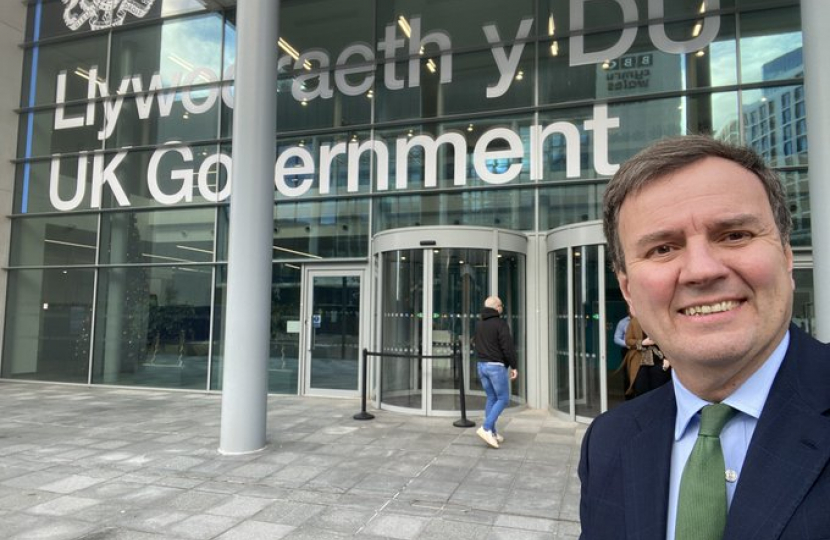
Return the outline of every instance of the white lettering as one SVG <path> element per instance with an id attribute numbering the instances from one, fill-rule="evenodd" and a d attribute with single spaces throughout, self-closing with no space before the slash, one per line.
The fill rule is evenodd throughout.
<path id="1" fill-rule="evenodd" d="M 491 85 L 487 87 L 486 94 L 487 98 L 493 98 L 501 96 L 508 90 L 510 85 L 516 74 L 517 69 L 525 43 L 517 43 L 513 46 L 509 56 L 507 55 L 503 46 L 495 46 L 503 40 L 501 40 L 497 27 L 494 25 L 484 25 L 483 30 L 488 41 L 493 46 L 492 53 L 495 59 L 500 75 L 499 81 L 495 86 Z M 529 35 L 533 22 L 533 18 L 527 18 L 522 20 L 516 35 L 516 41 L 526 39 Z"/>
<path id="2" fill-rule="evenodd" d="M 501 173 L 489 170 L 487 166 L 487 161 L 504 159 L 511 160 L 523 158 L 523 147 L 521 139 L 517 133 L 505 128 L 495 128 L 487 131 L 482 135 L 476 144 L 473 157 L 474 167 L 477 174 L 483 181 L 492 184 L 505 184 L 515 179 L 521 171 L 523 164 L 513 162 L 508 166 L 507 170 Z M 508 145 L 508 150 L 488 151 L 488 147 L 491 142 L 500 139 L 506 141 Z"/>
<path id="3" fill-rule="evenodd" d="M 220 202 L 228 198 L 231 192 L 232 178 L 232 161 L 231 157 L 225 154 L 217 153 L 206 158 L 200 167 L 198 173 L 198 185 L 199 191 L 203 198 L 210 202 Z M 214 174 L 217 190 L 221 176 L 220 166 L 225 169 L 226 177 L 226 182 L 223 188 L 218 192 L 211 190 L 208 180 L 209 174 Z M 217 167 L 215 171 L 210 170 L 215 164 Z"/>
<path id="4" fill-rule="evenodd" d="M 102 203 L 103 188 L 104 184 L 109 184 L 110 189 L 116 200 L 119 206 L 131 206 L 130 202 L 119 181 L 115 173 L 115 169 L 117 168 L 127 155 L 127 151 L 122 150 L 116 154 L 109 164 L 104 166 L 105 155 L 99 151 L 95 153 L 93 159 L 93 170 L 91 192 L 91 208 L 100 208 Z"/>
<path id="5" fill-rule="evenodd" d="M 61 199 L 59 194 L 60 172 L 60 156 L 54 156 L 51 161 L 49 194 L 51 203 L 54 208 L 59 211 L 68 211 L 73 210 L 79 206 L 85 194 L 87 162 L 86 152 L 81 152 L 78 158 L 76 187 L 74 196 L 70 200 L 66 201 Z"/>
<path id="6" fill-rule="evenodd" d="M 311 187 L 313 180 L 311 176 L 315 173 L 315 168 L 312 155 L 305 147 L 292 147 L 282 152 L 281 152 L 277 159 L 275 167 L 275 185 L 280 194 L 289 197 L 298 197 L 303 195 L 308 192 Z M 305 176 L 293 186 L 289 186 L 286 176 L 296 176 L 298 177 Z M 286 167 L 286 165 L 291 158 L 296 158 L 301 162 L 298 166 Z"/>
<path id="7" fill-rule="evenodd" d="M 466 138 L 459 132 L 448 132 L 435 139 L 425 135 L 419 135 L 408 139 L 404 137 L 398 138 L 396 144 L 396 188 L 403 189 L 407 188 L 408 155 L 415 146 L 422 146 L 424 155 L 424 187 L 437 187 L 437 159 L 438 147 L 443 144 L 451 144 L 454 149 L 454 185 L 461 186 L 466 185 Z"/>
<path id="8" fill-rule="evenodd" d="M 172 152 L 178 153 L 184 161 L 189 163 L 193 161 L 193 154 L 189 147 L 183 146 L 175 146 L 177 147 L 159 149 L 153 153 L 148 165 L 147 180 L 148 189 L 155 200 L 164 205 L 171 205 L 176 204 L 182 201 L 191 202 L 193 189 L 193 173 L 192 169 L 172 169 L 170 175 L 171 180 L 181 181 L 181 187 L 176 193 L 168 194 L 161 190 L 159 186 L 158 173 L 158 167 L 161 160 L 167 153 Z"/>

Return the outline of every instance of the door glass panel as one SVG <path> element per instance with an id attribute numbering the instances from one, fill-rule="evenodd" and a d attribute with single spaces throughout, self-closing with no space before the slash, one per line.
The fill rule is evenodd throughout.
<path id="1" fill-rule="evenodd" d="M 793 271 L 793 276 L 795 283 L 795 287 L 792 322 L 811 335 L 815 333 L 815 315 L 813 299 L 814 298 L 813 277 L 813 268 L 800 268 Z"/>
<path id="2" fill-rule="evenodd" d="M 391 251 L 382 254 L 382 280 L 383 284 L 381 314 L 381 352 L 391 354 L 416 355 L 420 353 L 423 333 L 423 251 L 419 249 Z M 406 357 L 382 356 L 380 372 L 380 400 L 390 405 L 419 409 L 423 409 L 422 374 L 422 360 Z"/>
<path id="3" fill-rule="evenodd" d="M 607 354 L 606 370 L 607 376 L 607 401 L 609 410 L 625 400 L 624 393 L 628 386 L 627 377 L 624 370 L 620 368 L 625 349 L 613 340 L 617 325 L 628 313 L 626 303 L 619 288 L 618 282 L 610 264 L 606 264 L 605 271 L 605 298 L 606 320 L 605 326 Z"/>
<path id="4" fill-rule="evenodd" d="M 574 397 L 577 416 L 594 417 L 601 413 L 599 357 L 599 334 L 600 330 L 598 257 L 599 245 L 575 247 L 573 253 L 573 267 L 572 286 L 574 293 L 573 301 L 574 333 Z"/>
<path id="5" fill-rule="evenodd" d="M 567 273 L 568 265 L 567 250 L 563 249 L 555 252 L 551 255 L 552 282 L 551 293 L 552 316 L 550 320 L 550 332 L 549 339 L 550 357 L 553 362 L 551 373 L 552 380 L 550 386 L 553 393 L 551 401 L 559 411 L 570 414 L 570 394 L 568 338 L 568 322 L 569 318 L 568 307 L 568 282 Z"/>
<path id="6" fill-rule="evenodd" d="M 451 355 L 453 350 L 453 344 L 460 343 L 460 350 L 465 351 L 467 366 L 470 362 L 469 345 L 474 321 L 487 295 L 489 279 L 489 250 L 463 249 L 435 249 L 433 257 L 433 283 L 432 348 L 431 355 Z M 457 367 L 452 359 L 437 358 L 432 360 L 432 410 L 460 410 L 459 393 L 456 378 Z M 473 409 L 484 409 L 483 395 L 470 395 L 466 407 Z M 472 378 L 478 386 L 475 368 L 467 371 L 468 389 L 472 384 Z"/>
<path id="7" fill-rule="evenodd" d="M 360 300 L 360 276 L 314 276 L 313 280 L 310 361 L 310 387 L 316 389 L 323 389 L 357 391 L 358 387 L 359 342 Z"/>
<path id="8" fill-rule="evenodd" d="M 520 253 L 504 251 L 500 251 L 498 257 L 498 292 L 504 304 L 504 316 L 510 327 L 517 355 L 519 378 L 511 383 L 511 405 L 516 401 L 522 402 L 521 396 L 526 396 L 526 365 L 525 342 L 526 331 L 525 316 L 526 311 L 524 299 L 525 283 L 525 256 Z"/>

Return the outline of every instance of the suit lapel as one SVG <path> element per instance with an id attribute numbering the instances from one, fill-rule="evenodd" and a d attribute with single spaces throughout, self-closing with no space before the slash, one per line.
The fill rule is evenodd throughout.
<path id="1" fill-rule="evenodd" d="M 667 521 L 667 508 L 668 490 L 676 407 L 672 385 L 668 384 L 655 391 L 663 394 L 648 411 L 637 418 L 641 431 L 622 448 L 621 455 L 625 492 L 626 538 L 641 540 L 665 540 Z"/>
<path id="2" fill-rule="evenodd" d="M 828 376 L 827 355 L 801 335 L 792 332 L 790 348 L 773 386 L 753 436 L 730 511 L 724 539 L 772 540 L 779 537 L 783 529 L 830 459 L 830 418 L 822 415 L 830 408 L 825 384 Z"/>

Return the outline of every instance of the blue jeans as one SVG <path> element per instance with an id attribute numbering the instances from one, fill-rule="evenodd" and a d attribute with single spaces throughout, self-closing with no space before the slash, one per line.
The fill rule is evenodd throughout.
<path id="1" fill-rule="evenodd" d="M 486 394 L 485 418 L 483 427 L 486 430 L 496 434 L 496 422 L 503 411 L 508 405 L 510 396 L 508 368 L 502 364 L 489 363 L 485 362 L 478 362 L 477 366 L 478 376 Z"/>

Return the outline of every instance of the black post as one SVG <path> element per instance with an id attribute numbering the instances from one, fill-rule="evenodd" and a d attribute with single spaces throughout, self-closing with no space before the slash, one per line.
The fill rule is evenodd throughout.
<path id="1" fill-rule="evenodd" d="M 361 411 L 352 417 L 356 420 L 370 420 L 376 417 L 366 411 L 367 395 L 367 388 L 368 384 L 367 377 L 368 351 L 365 347 L 362 352 L 361 381 L 362 379 L 361 406 Z"/>
<path id="2" fill-rule="evenodd" d="M 466 414 L 466 402 L 464 378 L 463 374 L 464 372 L 462 362 L 461 364 L 462 355 L 457 343 L 453 343 L 453 359 L 456 370 L 456 380 L 459 387 L 460 406 L 461 412 L 461 418 L 452 424 L 456 427 L 464 428 L 475 427 L 475 423 L 467 419 Z"/>

